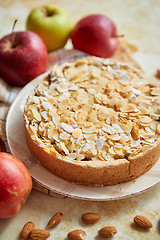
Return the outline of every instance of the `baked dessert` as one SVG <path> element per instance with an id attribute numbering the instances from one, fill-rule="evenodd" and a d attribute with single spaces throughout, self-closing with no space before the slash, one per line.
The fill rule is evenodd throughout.
<path id="1" fill-rule="evenodd" d="M 146 78 L 145 74 L 140 70 L 125 63 L 121 63 L 115 60 L 92 57 L 87 57 L 74 62 L 55 65 L 52 72 L 41 81 L 34 90 L 32 94 L 27 100 L 24 110 L 24 119 L 26 138 L 29 148 L 38 161 L 53 173 L 71 182 L 87 185 L 112 185 L 132 180 L 149 170 L 156 162 L 160 156 L 160 125 L 159 121 L 160 113 L 160 88 L 158 84 Z"/>

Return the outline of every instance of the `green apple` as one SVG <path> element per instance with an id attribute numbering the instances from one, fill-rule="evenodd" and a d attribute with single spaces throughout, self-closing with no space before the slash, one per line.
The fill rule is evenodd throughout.
<path id="1" fill-rule="evenodd" d="M 58 6 L 50 4 L 34 8 L 30 13 L 28 17 L 26 22 L 26 26 L 27 30 L 30 30 L 37 33 L 43 40 L 45 43 L 47 47 L 48 51 L 53 51 L 64 47 L 69 37 L 71 30 L 71 22 L 69 14 L 63 9 Z"/>

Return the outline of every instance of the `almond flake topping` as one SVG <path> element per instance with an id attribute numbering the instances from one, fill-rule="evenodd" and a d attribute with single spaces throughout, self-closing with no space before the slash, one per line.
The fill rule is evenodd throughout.
<path id="1" fill-rule="evenodd" d="M 146 151 L 153 146 L 159 141 L 160 129 L 160 88 L 158 84 L 150 81 L 145 77 L 143 72 L 130 66 L 126 63 L 120 63 L 113 60 L 94 57 L 89 57 L 72 62 L 54 66 L 51 79 L 47 78 L 43 79 L 35 89 L 33 93 L 27 100 L 24 111 L 24 120 L 26 125 L 33 140 L 37 142 L 47 152 L 62 159 L 72 159 L 76 161 L 105 161 L 109 164 L 113 161 L 117 161 L 123 158 L 128 159 L 141 153 Z"/>
<path id="2" fill-rule="evenodd" d="M 116 130 L 112 127 L 108 125 L 106 125 L 102 127 L 102 130 L 107 133 L 110 134 L 115 134 L 116 132 Z"/>

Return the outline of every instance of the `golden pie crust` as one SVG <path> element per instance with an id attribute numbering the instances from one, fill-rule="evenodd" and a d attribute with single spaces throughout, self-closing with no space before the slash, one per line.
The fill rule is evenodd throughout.
<path id="1" fill-rule="evenodd" d="M 146 172 L 156 163 L 160 156 L 160 125 L 159 121 L 160 113 L 160 88 L 158 84 L 146 78 L 144 72 L 134 64 L 130 64 L 112 59 L 105 59 L 94 57 L 88 57 L 70 63 L 66 63 L 55 65 L 51 73 L 41 81 L 34 90 L 32 94 L 27 100 L 24 110 L 24 120 L 26 139 L 29 148 L 38 161 L 53 173 L 64 179 L 75 183 L 93 186 L 99 186 L 113 185 L 134 179 Z"/>

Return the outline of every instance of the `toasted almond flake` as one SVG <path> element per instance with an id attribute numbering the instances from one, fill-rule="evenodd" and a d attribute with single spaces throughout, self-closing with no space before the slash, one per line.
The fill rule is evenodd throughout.
<path id="1" fill-rule="evenodd" d="M 75 128 L 72 133 L 72 136 L 77 139 L 82 137 L 82 130 L 78 128 Z"/>
<path id="2" fill-rule="evenodd" d="M 122 145 L 126 144 L 127 140 L 128 142 L 128 137 L 123 133 L 122 132 L 120 142 Z"/>
<path id="3" fill-rule="evenodd" d="M 112 127 L 111 126 L 106 124 L 106 126 L 105 124 L 102 128 L 103 131 L 109 134 L 115 134 L 116 132 L 116 130 Z"/>
<path id="4" fill-rule="evenodd" d="M 159 120 L 160 118 L 160 114 L 151 113 L 153 114 L 150 115 L 152 119 L 157 120 Z"/>
<path id="5" fill-rule="evenodd" d="M 111 149 L 110 147 L 108 151 L 112 156 L 116 155 L 116 153 L 113 148 L 112 146 Z"/>
<path id="6" fill-rule="evenodd" d="M 43 103 L 41 103 L 44 109 L 47 111 L 50 109 L 51 109 L 52 105 L 50 103 L 43 101 L 41 102 Z"/>
<path id="7" fill-rule="evenodd" d="M 90 158 L 91 158 L 97 155 L 97 151 L 94 147 L 93 149 L 89 149 L 87 153 L 87 156 L 88 154 Z"/>
<path id="8" fill-rule="evenodd" d="M 131 102 L 134 102 L 137 98 L 138 97 L 134 94 L 133 93 L 130 97 Z"/>
<path id="9" fill-rule="evenodd" d="M 73 127 L 63 122 L 62 121 L 61 126 L 66 132 L 71 133 L 73 132 Z"/>
<path id="10" fill-rule="evenodd" d="M 132 104 L 128 104 L 127 106 L 123 107 L 120 108 L 120 111 L 123 112 L 128 113 L 132 112 L 136 112 L 139 111 L 136 106 Z"/>
<path id="11" fill-rule="evenodd" d="M 77 156 L 76 153 L 71 153 L 67 156 L 69 156 L 69 158 L 74 159 L 76 159 Z"/>
<path id="12" fill-rule="evenodd" d="M 152 121 L 149 126 L 153 131 L 155 131 L 157 127 L 158 123 L 156 121 Z"/>
<path id="13" fill-rule="evenodd" d="M 120 99 L 118 100 L 117 100 L 115 105 L 117 110 L 119 111 L 121 108 L 127 106 L 127 102 L 123 99 L 124 100 Z"/>
<path id="14" fill-rule="evenodd" d="M 151 101 L 149 100 L 145 100 L 147 99 L 143 100 L 142 98 L 142 102 L 148 105 L 152 106 L 153 105 Z"/>
<path id="15" fill-rule="evenodd" d="M 82 113 L 84 112 L 79 111 L 77 112 L 75 117 L 76 117 L 77 122 L 83 124 L 85 122 L 86 118 L 86 114 Z"/>
<path id="16" fill-rule="evenodd" d="M 40 103 L 40 101 L 39 97 L 35 96 L 34 95 L 32 99 L 33 103 L 38 104 Z"/>
<path id="17" fill-rule="evenodd" d="M 76 160 L 79 161 L 86 159 L 85 158 L 85 154 L 79 154 L 77 155 L 76 156 Z"/>
<path id="18" fill-rule="evenodd" d="M 59 153 L 53 148 L 55 147 L 50 147 L 49 151 L 49 155 L 50 154 L 53 156 L 58 158 L 59 157 Z"/>
<path id="19" fill-rule="evenodd" d="M 68 89 L 68 90 L 73 91 L 74 91 L 78 89 L 78 86 L 73 83 L 73 84 L 70 85 Z"/>
<path id="20" fill-rule="evenodd" d="M 36 120 L 41 121 L 41 116 L 39 112 L 35 109 L 32 109 L 32 111 L 33 115 Z"/>
<path id="21" fill-rule="evenodd" d="M 64 131 L 62 132 L 61 132 L 59 136 L 61 140 L 69 140 L 70 138 L 70 134 Z"/>
<path id="22" fill-rule="evenodd" d="M 104 140 L 102 139 L 97 139 L 96 142 L 96 150 L 101 150 L 102 149 L 104 144 Z"/>
<path id="23" fill-rule="evenodd" d="M 152 120 L 153 119 L 147 116 L 144 116 L 140 118 L 140 122 L 146 124 L 150 123 Z"/>
<path id="24" fill-rule="evenodd" d="M 37 126 L 35 125 L 29 125 L 29 127 L 32 132 L 32 134 L 35 134 L 37 132 L 38 124 Z"/>
<path id="25" fill-rule="evenodd" d="M 92 88 L 88 88 L 90 89 L 87 89 L 88 93 L 94 95 L 97 93 L 96 89 Z"/>
<path id="26" fill-rule="evenodd" d="M 103 64 L 104 65 L 106 66 L 111 64 L 111 63 L 109 59 L 104 59 Z"/>
<path id="27" fill-rule="evenodd" d="M 40 84 L 37 89 L 37 91 L 41 92 L 42 90 L 42 92 L 46 90 L 47 88 L 44 84 Z"/>
<path id="28" fill-rule="evenodd" d="M 90 123 L 94 123 L 98 122 L 97 116 L 97 112 L 96 112 L 92 110 L 90 110 L 88 114 L 88 118 L 87 116 L 88 121 L 92 122 Z"/>
<path id="29" fill-rule="evenodd" d="M 95 125 L 90 126 L 92 127 L 82 127 L 82 132 L 85 133 L 94 133 L 96 130 Z"/>
<path id="30" fill-rule="evenodd" d="M 67 155 L 69 155 L 69 151 L 68 150 L 63 142 L 61 142 L 59 143 L 62 151 Z"/>
<path id="31" fill-rule="evenodd" d="M 52 121 L 55 125 L 59 125 L 60 120 L 60 116 L 56 113 L 57 114 L 52 115 Z"/>
<path id="32" fill-rule="evenodd" d="M 155 139 L 153 138 L 146 138 L 145 141 L 149 143 L 154 143 L 155 141 Z"/>
<path id="33" fill-rule="evenodd" d="M 121 148 L 115 147 L 113 149 L 116 154 L 120 157 L 124 157 L 123 149 L 121 145 Z"/>
<path id="34" fill-rule="evenodd" d="M 133 140 L 131 142 L 131 146 L 132 148 L 136 148 L 140 145 L 141 141 L 140 138 L 139 140 L 135 140 L 137 141 Z"/>
<path id="35" fill-rule="evenodd" d="M 84 125 L 86 128 L 89 128 L 94 126 L 93 123 L 89 122 L 85 122 Z"/>
<path id="36" fill-rule="evenodd" d="M 83 149 L 85 152 L 89 150 L 94 148 L 95 147 L 95 143 L 92 141 L 90 141 L 86 143 Z"/>
<path id="37" fill-rule="evenodd" d="M 42 111 L 41 114 L 45 121 L 48 121 L 48 116 L 47 111 Z"/>
<path id="38" fill-rule="evenodd" d="M 132 87 L 132 92 L 136 95 L 140 95 L 141 93 L 141 91 L 137 89 L 133 88 Z"/>
<path id="39" fill-rule="evenodd" d="M 138 140 L 140 137 L 140 132 L 137 124 L 135 123 L 133 123 L 131 134 L 131 135 L 134 140 Z"/>
<path id="40" fill-rule="evenodd" d="M 68 107 L 70 103 L 70 100 L 67 98 L 63 99 L 62 99 L 59 105 L 59 109 L 60 108 L 63 106 Z"/>
<path id="41" fill-rule="evenodd" d="M 114 135 L 109 135 L 108 138 L 112 141 L 119 141 L 121 138 L 121 136 L 117 134 L 112 134 Z"/>
<path id="42" fill-rule="evenodd" d="M 160 135 L 160 124 L 158 124 L 157 127 L 157 131 Z"/>
<path id="43" fill-rule="evenodd" d="M 160 96 L 160 88 L 158 86 L 157 88 L 153 88 L 151 92 L 151 95 L 155 95 Z"/>
<path id="44" fill-rule="evenodd" d="M 80 93 L 77 97 L 77 102 L 80 104 L 87 104 L 88 102 L 88 96 L 86 92 L 82 93 L 83 94 Z"/>
<path id="45" fill-rule="evenodd" d="M 108 161 L 108 155 L 109 157 L 108 152 L 106 155 L 106 152 L 102 151 L 96 151 L 98 152 L 98 156 L 100 160 L 104 161 Z"/>
<path id="46" fill-rule="evenodd" d="M 81 107 L 81 111 L 85 112 L 89 112 L 91 108 L 89 104 L 85 104 Z"/>
<path id="47" fill-rule="evenodd" d="M 123 133 L 124 132 L 118 124 L 113 123 L 112 126 L 115 130 L 117 133 Z"/>
<path id="48" fill-rule="evenodd" d="M 48 137 L 51 141 L 58 140 L 59 134 L 57 129 L 56 128 L 52 128 L 50 129 L 49 129 L 48 133 Z"/>

